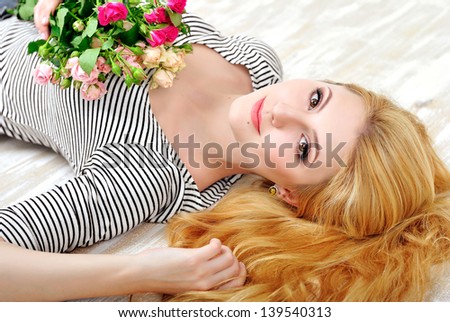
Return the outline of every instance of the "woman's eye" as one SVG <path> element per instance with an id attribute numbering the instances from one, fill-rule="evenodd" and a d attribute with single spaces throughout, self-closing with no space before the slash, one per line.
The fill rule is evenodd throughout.
<path id="1" fill-rule="evenodd" d="M 306 138 L 302 134 L 302 136 L 299 142 L 298 143 L 298 153 L 301 160 L 303 160 L 307 158 L 310 150 L 310 146 Z"/>
<path id="2" fill-rule="evenodd" d="M 321 89 L 317 89 L 312 95 L 310 99 L 310 102 L 308 110 L 312 110 L 317 107 L 320 103 L 322 99 L 323 95 Z"/>

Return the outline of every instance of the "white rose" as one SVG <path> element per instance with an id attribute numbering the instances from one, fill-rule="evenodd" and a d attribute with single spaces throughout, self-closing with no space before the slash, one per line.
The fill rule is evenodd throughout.
<path id="1" fill-rule="evenodd" d="M 161 58 L 162 66 L 167 69 L 175 73 L 182 69 L 185 66 L 184 61 L 184 55 L 181 55 L 176 53 L 171 49 L 170 49 L 165 52 Z"/>
<path id="2" fill-rule="evenodd" d="M 143 65 L 148 68 L 153 68 L 158 66 L 161 58 L 162 52 L 160 47 L 146 47 L 148 48 L 144 49 L 144 53 L 141 57 Z"/>
<path id="3" fill-rule="evenodd" d="M 164 88 L 168 88 L 172 86 L 173 85 L 173 81 L 175 78 L 175 74 L 172 72 L 168 70 L 161 68 L 160 67 L 153 75 L 152 80 L 158 85 Z"/>

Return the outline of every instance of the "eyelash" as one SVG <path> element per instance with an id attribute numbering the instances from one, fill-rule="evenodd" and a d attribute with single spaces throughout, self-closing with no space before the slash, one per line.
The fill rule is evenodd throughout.
<path id="1" fill-rule="evenodd" d="M 298 143 L 298 154 L 301 161 L 305 160 L 308 156 L 310 149 L 310 145 L 307 140 L 307 138 L 303 135 L 302 135 Z"/>
<path id="2" fill-rule="evenodd" d="M 300 160 L 304 160 L 307 158 L 310 151 L 310 145 L 307 139 L 304 135 L 302 135 L 298 143 L 298 153 Z M 318 88 L 311 94 L 310 101 L 310 105 L 307 110 L 312 110 L 319 106 L 322 100 L 323 96 L 322 89 Z M 317 99 L 315 99 L 314 106 L 311 106 L 311 102 L 312 104 L 314 96 L 317 96 Z"/>
<path id="3" fill-rule="evenodd" d="M 319 106 L 322 101 L 323 95 L 322 89 L 318 88 L 311 94 L 308 110 L 312 110 Z M 315 96 L 319 97 L 316 99 L 315 100 L 315 106 L 311 106 L 312 101 Z"/>

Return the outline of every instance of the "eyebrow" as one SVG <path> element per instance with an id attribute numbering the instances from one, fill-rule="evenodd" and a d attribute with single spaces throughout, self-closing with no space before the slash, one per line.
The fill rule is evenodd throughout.
<path id="1" fill-rule="evenodd" d="M 321 148 L 323 147 L 319 144 L 318 139 L 317 132 L 313 129 L 312 128 L 313 139 L 315 143 L 314 143 L 316 146 L 316 152 L 313 162 L 312 160 L 313 164 L 317 159 L 320 153 L 320 150 L 322 150 L 317 148 L 320 146 Z M 327 105 L 331 98 L 332 98 L 333 94 L 330 87 L 329 86 L 325 86 L 328 88 L 328 95 L 326 99 L 320 108 L 319 112 L 321 112 Z"/>

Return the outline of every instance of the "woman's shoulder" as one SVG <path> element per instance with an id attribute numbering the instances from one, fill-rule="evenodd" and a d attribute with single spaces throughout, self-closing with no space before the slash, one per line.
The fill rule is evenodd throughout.
<path id="1" fill-rule="evenodd" d="M 212 25 L 207 22 L 197 15 L 190 13 L 184 14 L 183 21 L 190 27 L 190 34 L 181 36 L 177 39 L 177 43 L 181 44 L 189 42 L 193 44 L 201 44 L 213 49 L 224 57 L 228 61 L 234 64 L 240 64 L 246 66 L 250 73 L 254 84 L 254 88 L 258 89 L 281 81 L 283 76 L 283 71 L 280 59 L 273 48 L 263 41 L 247 35 L 224 35 Z"/>

